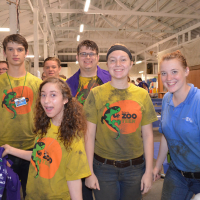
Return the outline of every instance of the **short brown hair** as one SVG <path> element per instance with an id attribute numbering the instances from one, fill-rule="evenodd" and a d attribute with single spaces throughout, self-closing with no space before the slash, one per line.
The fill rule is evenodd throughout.
<path id="1" fill-rule="evenodd" d="M 18 34 L 11 34 L 13 35 L 9 35 L 4 39 L 2 45 L 3 43 L 3 48 L 5 53 L 6 52 L 6 48 L 8 43 L 10 42 L 14 42 L 18 44 L 20 44 L 25 48 L 25 52 L 27 52 L 28 48 L 28 44 L 26 40 L 22 35 Z"/>
<path id="2" fill-rule="evenodd" d="M 177 51 L 170 53 L 167 54 L 163 56 L 160 62 L 160 66 L 161 65 L 163 61 L 168 61 L 174 59 L 175 59 L 179 60 L 184 69 L 186 69 L 186 67 L 188 67 L 186 59 L 178 49 Z"/>
<path id="3" fill-rule="evenodd" d="M 89 40 L 85 40 L 83 41 L 78 45 L 77 50 L 77 56 L 79 54 L 80 50 L 80 48 L 84 46 L 89 49 L 92 49 L 94 51 L 95 50 L 98 56 L 99 50 L 97 44 L 93 41 Z"/>
<path id="4" fill-rule="evenodd" d="M 9 69 L 9 67 L 8 62 L 6 61 L 0 61 L 0 65 L 1 63 L 5 63 Z"/>
<path id="5" fill-rule="evenodd" d="M 47 57 L 44 61 L 43 66 L 44 68 L 45 62 L 50 61 L 56 61 L 58 65 L 59 68 L 61 66 L 61 62 L 59 58 L 53 57 Z"/>

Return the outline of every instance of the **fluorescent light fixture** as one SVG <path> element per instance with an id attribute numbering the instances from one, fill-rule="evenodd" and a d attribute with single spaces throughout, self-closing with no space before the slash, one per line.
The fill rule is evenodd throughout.
<path id="1" fill-rule="evenodd" d="M 80 39 L 80 35 L 77 35 L 77 41 L 81 40 Z"/>
<path id="2" fill-rule="evenodd" d="M 89 8 L 90 4 L 90 0 L 86 0 L 85 7 L 84 8 L 84 12 L 87 12 Z"/>
<path id="3" fill-rule="evenodd" d="M 81 24 L 80 27 L 80 32 L 83 32 L 84 26 L 84 24 Z"/>
<path id="4" fill-rule="evenodd" d="M 142 61 L 136 61 L 136 64 L 142 63 Z"/>
<path id="5" fill-rule="evenodd" d="M 143 73 L 145 71 L 139 71 L 139 73 Z"/>
<path id="6" fill-rule="evenodd" d="M 80 62 L 76 61 L 76 65 L 77 64 Z"/>
<path id="7" fill-rule="evenodd" d="M 26 58 L 34 58 L 34 55 L 27 55 Z M 41 57 L 40 55 L 39 57 Z"/>
<path id="8" fill-rule="evenodd" d="M 10 30 L 10 28 L 0 28 L 0 31 L 3 32 L 9 32 Z"/>

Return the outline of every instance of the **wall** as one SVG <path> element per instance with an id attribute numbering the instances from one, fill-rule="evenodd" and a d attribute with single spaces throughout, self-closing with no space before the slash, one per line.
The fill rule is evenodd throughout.
<path id="1" fill-rule="evenodd" d="M 129 73 L 131 80 L 135 80 L 135 82 L 138 77 L 141 77 L 144 81 L 145 80 L 144 73 L 143 74 L 143 78 L 142 78 L 142 74 L 139 73 L 139 71 L 145 71 L 145 63 L 140 63 L 142 64 L 133 65 Z M 61 70 L 60 74 L 62 74 L 66 76 L 68 78 L 70 77 L 79 69 L 79 65 L 75 63 L 70 62 L 69 64 L 68 62 L 68 67 L 62 67 Z M 105 62 L 101 62 L 98 64 L 102 69 L 107 70 L 108 70 Z M 147 76 L 147 79 L 151 79 L 155 77 L 157 75 L 149 74 Z M 43 67 L 40 67 L 39 69 L 40 73 L 41 75 L 43 71 Z M 30 67 L 30 73 L 34 74 L 33 73 L 33 67 Z"/>

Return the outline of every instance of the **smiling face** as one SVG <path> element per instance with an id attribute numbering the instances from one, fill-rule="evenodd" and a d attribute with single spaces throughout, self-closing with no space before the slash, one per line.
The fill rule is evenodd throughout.
<path id="1" fill-rule="evenodd" d="M 63 99 L 63 96 L 60 89 L 58 88 L 57 84 L 53 83 L 47 83 L 42 87 L 41 92 L 41 96 L 40 101 L 43 108 L 47 116 L 52 119 L 52 123 L 57 126 L 61 124 L 63 116 L 64 109 L 64 105 L 68 102 L 68 99 Z"/>
<path id="2" fill-rule="evenodd" d="M 45 62 L 44 65 L 43 70 L 46 75 L 46 78 L 51 77 L 59 77 L 59 74 L 61 70 L 61 69 L 60 65 L 59 67 L 57 61 L 49 60 Z"/>
<path id="3" fill-rule="evenodd" d="M 96 51 L 91 49 L 92 48 L 87 48 L 86 46 L 82 46 L 79 51 L 79 55 L 76 56 L 76 58 L 79 63 L 80 68 L 81 72 L 81 74 L 87 74 L 87 73 L 92 71 L 96 71 L 98 62 L 99 60 L 99 56 Z M 91 56 L 87 55 L 87 56 L 80 55 L 83 53 L 94 54 Z"/>
<path id="4" fill-rule="evenodd" d="M 6 51 L 4 52 L 4 56 L 6 57 L 9 64 L 9 67 L 16 66 L 20 66 L 24 64 L 25 57 L 28 55 L 28 50 L 26 53 L 24 46 L 21 44 L 20 44 L 13 42 L 8 42 L 6 47 Z"/>
<path id="5" fill-rule="evenodd" d="M 4 73 L 8 70 L 8 67 L 6 63 L 0 63 L 0 75 Z"/>
<path id="6" fill-rule="evenodd" d="M 180 91 L 180 93 L 184 91 L 186 86 L 187 86 L 186 77 L 187 77 L 189 73 L 189 69 L 188 67 L 184 68 L 181 64 L 181 62 L 177 59 L 172 59 L 170 60 L 164 60 L 161 64 L 160 72 L 162 81 L 164 86 L 168 89 L 169 92 L 178 94 Z"/>
<path id="7" fill-rule="evenodd" d="M 109 72 L 112 77 L 112 80 L 125 80 L 123 81 L 128 82 L 127 79 L 128 74 L 133 64 L 133 63 L 130 59 L 127 53 L 121 50 L 116 50 L 109 54 L 108 58 L 107 65 Z"/>

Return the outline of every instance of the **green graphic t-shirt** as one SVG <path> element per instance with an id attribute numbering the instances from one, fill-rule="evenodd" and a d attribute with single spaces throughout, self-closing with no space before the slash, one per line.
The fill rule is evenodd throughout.
<path id="1" fill-rule="evenodd" d="M 6 72 L 0 76 L 0 100 L 1 104 L 0 109 L 0 138 L 0 145 L 8 144 L 16 148 L 25 150 L 33 148 L 35 136 L 33 132 L 33 112 L 38 94 L 38 90 L 39 86 L 42 81 L 38 78 L 27 72 L 27 76 L 16 78 L 9 76 L 9 80 Z M 24 97 L 24 101 L 26 104 L 22 106 L 17 107 L 18 103 L 14 102 L 21 97 Z"/>
<path id="2" fill-rule="evenodd" d="M 34 146 L 30 164 L 27 185 L 27 193 L 26 200 L 47 199 L 58 200 L 70 200 L 69 190 L 67 185 L 67 181 L 77 180 L 91 175 L 84 146 L 84 142 L 83 138 L 79 139 L 74 139 L 71 146 L 71 148 L 68 152 L 62 142 L 57 139 L 58 127 L 51 123 L 51 127 L 48 130 L 46 137 L 40 140 L 37 138 Z"/>
<path id="3" fill-rule="evenodd" d="M 76 96 L 75 96 L 79 102 L 83 105 L 84 105 L 84 103 L 91 89 L 95 87 L 103 84 L 103 83 L 100 78 L 96 77 L 98 76 L 92 77 L 83 77 L 79 76 L 79 85 L 78 87 Z"/>
<path id="4" fill-rule="evenodd" d="M 147 91 L 132 84 L 126 89 L 117 89 L 111 86 L 110 82 L 103 85 L 96 88 L 92 89 L 84 105 L 84 109 L 86 114 L 87 120 L 97 125 L 96 137 L 95 144 L 95 153 L 102 157 L 109 159 L 118 160 L 124 160 L 136 158 L 143 154 L 143 142 L 141 134 L 141 126 L 149 124 L 158 120 L 151 100 Z"/>

